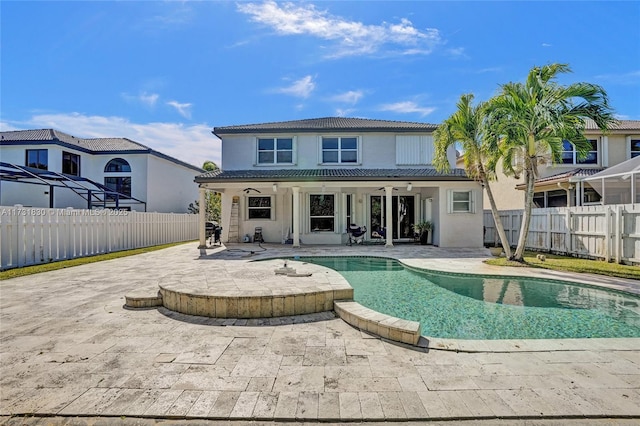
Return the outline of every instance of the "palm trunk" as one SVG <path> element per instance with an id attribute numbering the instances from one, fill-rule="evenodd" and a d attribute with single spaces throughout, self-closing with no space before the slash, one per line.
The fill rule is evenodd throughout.
<path id="1" fill-rule="evenodd" d="M 487 178 L 483 168 L 481 166 L 480 173 L 481 179 L 485 187 L 490 204 L 492 215 L 504 252 L 507 259 L 511 259 L 512 256 L 510 244 L 506 236 L 503 225 L 499 216 L 499 213 Z"/>
<path id="2" fill-rule="evenodd" d="M 527 160 L 525 175 L 526 184 L 527 184 L 525 196 L 525 202 L 519 238 L 515 254 L 513 261 L 523 262 L 526 241 L 528 234 L 530 223 L 531 212 L 533 203 L 533 199 L 535 184 L 535 176 L 531 169 L 532 167 L 530 157 Z"/>

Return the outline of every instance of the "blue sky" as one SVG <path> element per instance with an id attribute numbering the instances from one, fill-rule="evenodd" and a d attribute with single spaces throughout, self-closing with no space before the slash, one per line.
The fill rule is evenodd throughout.
<path id="1" fill-rule="evenodd" d="M 342 116 L 438 123 L 453 113 L 460 94 L 473 92 L 478 100 L 486 100 L 496 93 L 502 83 L 523 80 L 531 67 L 554 62 L 568 63 L 574 72 L 562 77 L 561 83 L 586 81 L 604 86 L 620 119 L 640 119 L 640 2 L 474 1 L 344 1 L 336 2 L 118 1 L 5 1 L 0 2 L 1 35 L 0 130 L 53 128 L 81 137 L 127 137 L 195 165 L 210 159 L 220 164 L 220 144 L 211 133 L 212 127 L 333 116 Z"/>

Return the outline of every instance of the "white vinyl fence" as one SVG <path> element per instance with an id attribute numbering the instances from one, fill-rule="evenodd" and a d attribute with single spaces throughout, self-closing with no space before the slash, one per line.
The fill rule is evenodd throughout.
<path id="1" fill-rule="evenodd" d="M 57 209 L 22 207 L 0 207 L 0 270 L 93 255 L 170 243 L 194 240 L 198 239 L 198 215 L 190 214 L 154 213 L 108 210 Z"/>
<path id="2" fill-rule="evenodd" d="M 626 263 L 640 264 L 640 205 L 624 204 L 626 205 L 605 205 L 555 208 L 533 209 L 526 245 L 528 249 L 593 258 Z M 518 240 L 523 210 L 507 210 L 499 212 L 510 246 L 516 246 Z M 492 245 L 499 240 L 490 210 L 484 210 L 485 244 Z"/>

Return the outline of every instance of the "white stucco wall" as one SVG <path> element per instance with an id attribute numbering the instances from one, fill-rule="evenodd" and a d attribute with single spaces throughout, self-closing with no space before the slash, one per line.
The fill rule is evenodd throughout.
<path id="1" fill-rule="evenodd" d="M 243 170 L 255 168 L 262 169 L 276 168 L 283 169 L 292 168 L 311 169 L 321 167 L 334 168 L 358 166 L 364 168 L 396 168 L 396 133 L 331 133 L 304 133 L 295 135 L 296 152 L 293 165 L 282 164 L 272 165 L 257 165 L 257 137 L 291 137 L 291 135 L 280 134 L 276 135 L 234 135 L 224 136 L 222 147 L 222 163 L 221 167 L 225 170 Z M 321 140 L 323 136 L 359 137 L 360 148 L 360 162 L 356 164 L 334 165 L 321 165 Z M 455 161 L 455 149 L 450 149 L 450 161 Z M 412 135 L 403 133 L 401 135 Z"/>
<path id="2" fill-rule="evenodd" d="M 148 163 L 146 184 L 147 192 L 147 211 L 182 213 L 186 213 L 190 203 L 195 202 L 198 198 L 198 187 L 194 182 L 194 178 L 201 173 L 194 170 L 156 156 L 148 155 Z"/>

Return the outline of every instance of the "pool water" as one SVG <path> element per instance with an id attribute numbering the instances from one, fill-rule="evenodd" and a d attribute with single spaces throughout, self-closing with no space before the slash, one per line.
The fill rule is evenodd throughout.
<path id="1" fill-rule="evenodd" d="M 369 257 L 304 257 L 301 261 L 322 265 L 338 271 L 354 289 L 354 299 L 362 305 L 387 315 L 420 322 L 422 335 L 434 337 L 464 339 L 532 339 L 640 337 L 640 297 L 625 293 L 553 280 L 446 273 L 413 270 L 394 260 Z"/>

